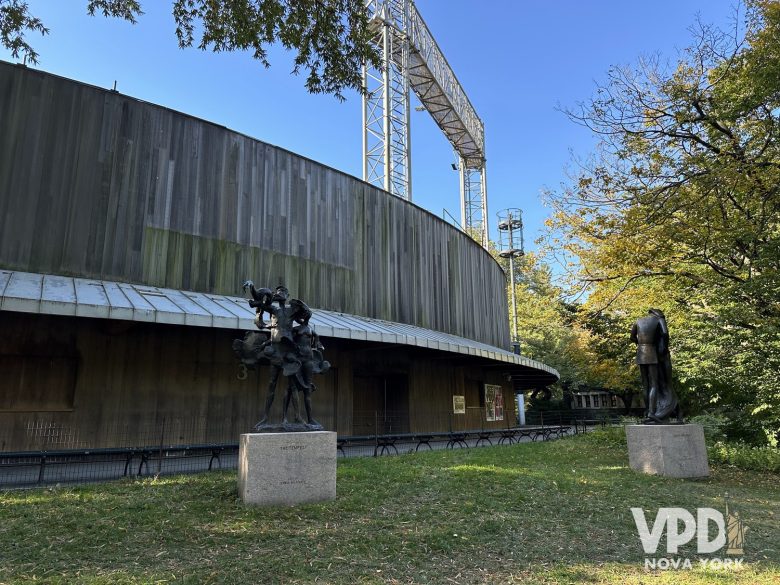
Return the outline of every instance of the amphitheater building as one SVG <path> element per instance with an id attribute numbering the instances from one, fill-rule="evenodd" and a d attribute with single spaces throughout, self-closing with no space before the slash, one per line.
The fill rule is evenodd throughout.
<path id="1" fill-rule="evenodd" d="M 314 309 L 314 323 L 333 368 L 318 379 L 313 407 L 321 424 L 343 436 L 514 426 L 515 392 L 556 382 L 557 371 L 510 351 L 504 272 L 485 250 L 459 230 L 425 210 L 344 173 L 212 123 L 138 99 L 18 65 L 0 64 L 0 451 L 106 447 L 154 443 L 163 431 L 166 442 L 201 443 L 232 440 L 253 427 L 262 409 L 270 368 L 244 371 L 231 350 L 232 341 L 254 327 L 253 314 L 239 286 L 245 278 L 272 288 L 281 284 Z M 277 398 L 274 416 L 280 416 L 281 398 Z"/>

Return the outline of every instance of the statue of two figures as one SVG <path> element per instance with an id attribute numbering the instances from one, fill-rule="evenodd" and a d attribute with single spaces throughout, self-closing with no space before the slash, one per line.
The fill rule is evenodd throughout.
<path id="1" fill-rule="evenodd" d="M 640 369 L 643 387 L 645 392 L 646 414 L 645 424 L 661 424 L 669 422 L 672 415 L 676 415 L 677 422 L 682 422 L 682 417 L 677 397 L 672 386 L 672 369 L 669 351 L 669 333 L 664 314 L 660 309 L 650 309 L 647 316 L 638 319 L 631 329 L 631 341 L 637 344 L 636 362 Z"/>
<path id="2" fill-rule="evenodd" d="M 244 291 L 250 290 L 249 306 L 256 309 L 255 324 L 259 331 L 247 331 L 243 339 L 234 340 L 233 349 L 240 361 L 250 369 L 255 369 L 259 363 L 269 363 L 272 369 L 262 418 L 254 427 L 255 431 L 278 432 L 322 430 L 322 426 L 312 417 L 311 395 L 316 389 L 312 379 L 314 374 L 326 373 L 331 366 L 323 357 L 323 347 L 318 336 L 309 322 L 312 312 L 306 304 L 297 299 L 290 299 L 289 291 L 282 285 L 272 291 L 267 288 L 256 289 L 252 281 L 246 281 L 243 286 Z M 269 423 L 269 412 L 274 401 L 280 374 L 289 381 L 283 403 L 283 416 L 280 424 Z M 306 416 L 305 420 L 301 417 L 298 394 L 303 395 Z M 289 423 L 287 415 L 291 403 L 293 407 L 293 423 Z M 269 324 L 262 319 L 266 312 L 270 317 Z"/>

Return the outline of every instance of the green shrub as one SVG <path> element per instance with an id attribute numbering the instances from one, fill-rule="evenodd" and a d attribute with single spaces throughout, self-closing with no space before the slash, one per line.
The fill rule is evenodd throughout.
<path id="1" fill-rule="evenodd" d="M 614 447 L 624 447 L 626 444 L 626 440 L 625 431 L 623 426 L 608 426 L 610 427 L 598 428 L 586 434 L 587 439 L 592 443 Z"/>
<path id="2" fill-rule="evenodd" d="M 759 417 L 754 416 L 749 412 L 743 411 L 729 412 L 725 412 L 726 418 L 726 425 L 722 428 L 728 442 L 733 442 L 744 443 L 757 446 L 762 446 L 767 445 L 767 433 Z"/>
<path id="3" fill-rule="evenodd" d="M 725 427 L 727 426 L 728 420 L 725 416 L 718 414 L 701 414 L 688 418 L 686 422 L 694 424 L 698 424 L 703 427 L 705 438 L 708 444 L 726 441 Z"/>
<path id="4" fill-rule="evenodd" d="M 724 411 L 715 413 L 709 412 L 687 418 L 687 422 L 701 424 L 704 428 L 705 436 L 709 442 L 721 442 L 746 444 L 756 446 L 765 446 L 773 443 L 768 436 L 765 428 L 757 418 L 746 412 L 732 411 Z"/>
<path id="5" fill-rule="evenodd" d="M 768 471 L 776 473 L 780 472 L 780 449 L 767 446 L 758 447 L 740 443 L 716 442 L 708 447 L 708 453 L 710 461 L 729 465 L 748 470 Z"/>

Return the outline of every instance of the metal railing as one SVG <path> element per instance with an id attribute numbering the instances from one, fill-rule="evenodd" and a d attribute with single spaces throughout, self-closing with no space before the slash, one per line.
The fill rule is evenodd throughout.
<path id="1" fill-rule="evenodd" d="M 205 428 L 202 420 L 164 418 L 158 421 L 146 421 L 129 430 L 125 421 L 117 422 L 109 445 L 90 446 L 82 439 L 61 443 L 56 427 L 49 425 L 46 433 L 39 433 L 37 446 L 22 451 L 0 452 L 0 490 L 58 484 L 73 484 L 106 481 L 131 477 L 143 477 L 202 472 L 218 469 L 236 469 L 238 462 L 238 434 L 228 420 L 222 428 Z M 529 441 L 544 441 L 587 431 L 591 427 L 614 423 L 606 418 L 595 419 L 573 418 L 563 411 L 526 414 L 526 425 L 521 426 L 509 412 L 500 420 L 488 420 L 485 408 L 468 408 L 465 413 L 404 411 L 357 411 L 343 423 L 348 430 L 338 434 L 338 456 L 343 457 L 378 456 L 441 449 L 470 448 L 495 445 L 506 445 Z"/>

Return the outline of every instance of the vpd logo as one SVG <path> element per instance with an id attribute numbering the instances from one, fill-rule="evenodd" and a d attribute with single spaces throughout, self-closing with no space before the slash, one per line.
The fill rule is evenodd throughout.
<path id="1" fill-rule="evenodd" d="M 710 555 L 725 549 L 725 554 L 739 556 L 743 554 L 744 537 L 746 530 L 738 512 L 729 513 L 728 506 L 725 515 L 713 508 L 698 508 L 695 515 L 683 508 L 659 508 L 652 526 L 648 524 L 644 511 L 640 508 L 631 508 L 639 537 L 646 555 L 657 555 L 662 535 L 666 535 L 666 556 L 659 558 L 645 558 L 645 569 L 692 568 L 691 558 L 676 558 L 680 547 L 695 539 L 698 555 Z M 722 558 L 715 557 L 701 558 L 697 561 L 702 565 L 711 568 L 719 568 L 741 566 L 744 559 Z"/>

